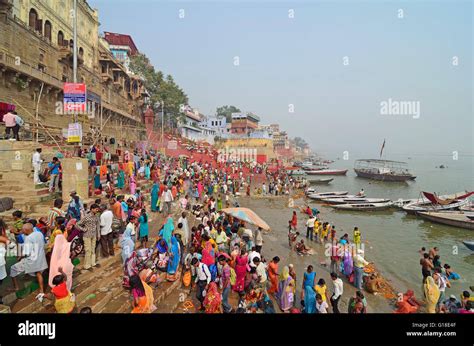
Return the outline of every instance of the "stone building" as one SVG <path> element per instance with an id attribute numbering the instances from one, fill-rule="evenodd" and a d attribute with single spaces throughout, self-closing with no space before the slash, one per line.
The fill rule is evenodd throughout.
<path id="1" fill-rule="evenodd" d="M 13 104 L 26 123 L 26 128 L 22 131 L 34 136 L 38 130 L 42 141 L 63 140 L 64 132 L 72 121 L 72 115 L 63 113 L 63 82 L 73 82 L 73 1 L 65 0 L 0 0 L 0 102 Z M 78 28 L 78 81 L 87 84 L 88 113 L 78 117 L 83 127 L 85 143 L 94 141 L 97 137 L 115 138 L 115 143 L 137 141 L 146 137 L 143 122 L 143 111 L 146 92 L 141 79 L 128 73 L 127 69 L 113 56 L 107 42 L 98 35 L 99 20 L 97 10 L 92 9 L 85 0 L 78 0 L 78 12 L 77 16 Z M 0 123 L 0 132 L 3 133 L 3 123 Z"/>

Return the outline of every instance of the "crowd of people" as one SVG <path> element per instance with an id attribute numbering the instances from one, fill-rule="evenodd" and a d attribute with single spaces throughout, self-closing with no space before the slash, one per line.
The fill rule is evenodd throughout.
<path id="1" fill-rule="evenodd" d="M 299 239 L 298 216 L 295 210 L 288 224 L 288 238 L 290 250 L 302 256 L 315 253 L 309 244 L 325 249 L 329 260 L 330 284 L 317 275 L 313 265 L 309 265 L 303 274 L 300 286 L 295 268 L 292 264 L 281 266 L 280 256 L 264 256 L 263 228 L 244 222 L 222 209 L 239 206 L 235 198 L 245 191 L 248 196 L 253 185 L 255 195 L 289 195 L 305 186 L 305 182 L 288 176 L 284 169 L 275 169 L 253 162 L 217 162 L 210 151 L 208 160 L 195 160 L 191 157 L 173 158 L 151 152 L 142 154 L 124 152 L 124 162 L 119 164 L 98 164 L 98 157 L 105 154 L 92 147 L 87 154 L 94 179 L 94 192 L 98 197 L 89 207 L 74 190 L 66 206 L 62 199 L 56 199 L 48 215 L 37 220 L 25 218 L 21 211 L 14 211 L 12 225 L 0 224 L 0 281 L 6 277 L 5 252 L 20 249 L 18 262 L 9 269 L 16 290 L 19 286 L 16 278 L 22 273 L 36 276 L 39 286 L 38 300 L 53 299 L 57 312 L 70 312 L 75 310 L 74 296 L 71 291 L 73 269 L 83 254 L 82 272 L 86 273 L 100 267 L 95 245 L 100 243 L 100 258 L 115 256 L 115 246 L 120 247 L 123 270 L 123 287 L 130 291 L 133 313 L 148 313 L 154 311 L 154 292 L 163 280 L 171 282 L 179 280 L 195 294 L 197 304 L 196 309 L 207 313 L 276 313 L 275 302 L 280 311 L 292 313 L 339 313 L 339 303 L 344 291 L 344 278 L 356 288 L 354 296 L 349 299 L 347 313 L 367 313 L 367 303 L 363 291 L 377 292 L 377 280 L 365 269 L 372 264 L 365 260 L 360 230 L 355 226 L 350 240 L 348 233 L 337 234 L 335 226 L 321 218 L 319 210 L 306 206 L 301 210 L 306 216 L 306 239 Z M 472 302 L 468 292 L 464 292 L 460 300 L 453 296 L 446 300 L 444 292 L 456 275 L 446 263 L 442 268 L 436 248 L 422 257 L 425 295 L 429 312 L 472 311 Z M 407 304 L 418 304 L 412 292 L 408 292 L 398 301 L 399 312 L 415 312 Z M 161 214 L 161 226 L 156 230 L 157 237 L 151 237 L 150 219 Z M 152 182 L 149 197 L 140 191 L 137 182 L 143 179 Z M 55 157 L 50 164 L 51 176 L 60 175 L 60 161 Z M 47 295 L 42 274 L 49 268 L 48 285 L 53 289 Z M 51 190 L 56 190 L 56 179 L 52 179 Z M 299 303 L 297 297 L 297 287 L 301 287 Z M 36 154 L 36 163 L 41 162 L 41 156 Z M 194 307 L 193 301 L 187 301 L 187 306 Z"/>

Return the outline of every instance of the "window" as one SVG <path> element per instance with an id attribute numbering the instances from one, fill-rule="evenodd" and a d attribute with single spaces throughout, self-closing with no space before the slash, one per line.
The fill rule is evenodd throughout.
<path id="1" fill-rule="evenodd" d="M 50 21 L 46 20 L 46 21 L 44 25 L 44 37 L 51 41 L 52 27 Z"/>
<path id="2" fill-rule="evenodd" d="M 38 17 L 36 10 L 35 10 L 32 8 L 29 13 L 29 27 L 35 30 L 36 30 L 36 28 Z"/>
<path id="3" fill-rule="evenodd" d="M 84 51 L 82 47 L 80 47 L 79 50 L 79 56 L 82 58 L 84 54 Z"/>
<path id="4" fill-rule="evenodd" d="M 64 35 L 62 31 L 59 31 L 57 37 L 57 42 L 58 46 L 62 47 L 63 45 L 64 47 Z"/>

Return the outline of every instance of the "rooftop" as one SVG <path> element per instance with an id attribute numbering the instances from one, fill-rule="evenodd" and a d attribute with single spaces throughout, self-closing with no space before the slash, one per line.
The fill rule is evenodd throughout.
<path id="1" fill-rule="evenodd" d="M 110 32 L 104 32 L 105 37 L 104 37 L 107 42 L 112 45 L 125 46 L 129 46 L 131 55 L 134 55 L 138 53 L 138 49 L 135 44 L 131 36 L 130 35 L 114 33 Z"/>

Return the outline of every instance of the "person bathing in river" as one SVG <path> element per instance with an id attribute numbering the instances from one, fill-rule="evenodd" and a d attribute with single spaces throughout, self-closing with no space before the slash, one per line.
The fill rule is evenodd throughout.
<path id="1" fill-rule="evenodd" d="M 303 239 L 300 239 L 302 240 L 298 243 L 297 243 L 295 248 L 296 252 L 300 255 L 307 255 L 311 254 L 311 248 L 306 246 Z"/>
<path id="2" fill-rule="evenodd" d="M 297 239 L 298 235 L 299 237 L 299 232 L 294 233 L 290 231 L 288 235 L 289 243 L 289 245 L 290 249 L 294 249 Z"/>
<path id="3" fill-rule="evenodd" d="M 291 227 L 295 232 L 297 228 L 297 216 L 296 211 L 293 211 L 293 213 L 291 221 Z"/>

